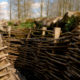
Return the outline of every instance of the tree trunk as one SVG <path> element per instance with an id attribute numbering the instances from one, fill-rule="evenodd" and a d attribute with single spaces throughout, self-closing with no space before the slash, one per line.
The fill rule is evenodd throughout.
<path id="1" fill-rule="evenodd" d="M 41 6 L 41 11 L 40 16 L 42 19 L 43 15 L 43 0 L 41 0 L 41 4 L 40 8 Z"/>
<path id="2" fill-rule="evenodd" d="M 11 7 L 12 3 L 11 0 L 10 1 L 10 20 L 12 20 L 12 5 Z"/>
<path id="3" fill-rule="evenodd" d="M 50 0 L 48 0 L 47 5 L 47 18 L 49 15 L 49 8 Z"/>
<path id="4" fill-rule="evenodd" d="M 20 14 L 20 0 L 18 0 L 18 18 L 19 20 L 21 15 Z"/>
<path id="5" fill-rule="evenodd" d="M 26 18 L 26 1 L 24 0 L 24 18 Z"/>

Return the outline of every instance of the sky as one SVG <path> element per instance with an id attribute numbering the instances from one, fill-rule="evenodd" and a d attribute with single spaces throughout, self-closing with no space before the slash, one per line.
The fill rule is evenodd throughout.
<path id="1" fill-rule="evenodd" d="M 0 0 L 0 4 L 2 2 L 8 2 L 8 0 Z"/>
<path id="2" fill-rule="evenodd" d="M 8 5 L 8 0 L 0 0 L 0 19 L 9 19 L 8 14 L 8 7 L 9 3 Z"/>

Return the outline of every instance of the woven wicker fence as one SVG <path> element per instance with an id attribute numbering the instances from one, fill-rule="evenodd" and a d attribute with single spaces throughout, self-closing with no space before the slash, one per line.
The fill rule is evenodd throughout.
<path id="1" fill-rule="evenodd" d="M 22 74 L 26 76 L 27 80 L 52 80 L 50 79 L 55 80 L 76 80 L 80 79 L 80 32 L 78 31 L 73 32 L 69 32 L 62 34 L 60 38 L 56 41 L 59 41 L 55 44 L 54 45 L 54 40 L 52 36 L 54 35 L 50 34 L 50 35 L 48 34 L 53 32 L 52 31 L 48 31 L 47 34 L 47 36 L 41 36 L 39 30 L 36 30 L 30 34 L 30 38 L 24 41 L 25 42 L 25 46 L 24 44 L 23 46 L 19 48 L 20 53 L 16 61 L 15 62 L 15 66 Z M 38 34 L 39 32 L 39 35 L 36 35 L 36 33 Z"/>

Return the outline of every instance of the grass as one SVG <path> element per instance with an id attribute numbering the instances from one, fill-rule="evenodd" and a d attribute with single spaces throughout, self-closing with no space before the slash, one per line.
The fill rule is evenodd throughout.
<path id="1" fill-rule="evenodd" d="M 34 24 L 34 22 L 23 22 L 21 23 L 20 23 L 19 27 L 22 28 L 33 28 Z"/>
<path id="2" fill-rule="evenodd" d="M 29 20 L 25 20 L 25 22 L 21 21 L 20 24 L 19 22 L 17 26 L 15 26 L 13 25 L 17 22 L 10 21 L 8 22 L 8 26 L 14 26 L 15 30 L 17 28 L 33 28 L 35 24 L 33 19 L 27 19 Z"/>

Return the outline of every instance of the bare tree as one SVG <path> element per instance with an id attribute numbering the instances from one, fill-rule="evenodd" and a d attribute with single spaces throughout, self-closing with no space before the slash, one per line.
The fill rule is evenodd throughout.
<path id="1" fill-rule="evenodd" d="M 17 3 L 18 11 L 18 18 L 19 20 L 21 16 L 20 5 L 20 0 L 17 0 L 18 4 Z"/>
<path id="2" fill-rule="evenodd" d="M 61 16 L 62 12 L 62 0 L 58 0 L 58 16 Z"/>
<path id="3" fill-rule="evenodd" d="M 32 10 L 32 6 L 33 0 L 27 0 L 26 3 L 26 15 L 27 19 L 29 17 L 31 17 Z"/>
<path id="4" fill-rule="evenodd" d="M 47 18 L 49 15 L 49 10 L 50 0 L 47 0 Z"/>
<path id="5" fill-rule="evenodd" d="M 25 18 L 23 19 L 31 17 L 32 11 L 32 6 L 33 0 L 21 0 L 21 17 Z"/>
<path id="6" fill-rule="evenodd" d="M 76 3 L 78 5 L 75 6 L 77 11 L 79 11 L 80 5 L 79 7 L 80 3 L 79 5 L 80 0 L 77 0 Z"/>
<path id="7" fill-rule="evenodd" d="M 45 14 L 47 17 L 50 16 L 52 17 L 53 15 L 53 17 L 60 16 L 64 15 L 67 11 L 73 11 L 73 10 L 77 11 L 75 10 L 79 11 L 80 9 L 80 0 L 75 1 L 77 0 L 39 0 L 40 2 L 40 10 L 39 8 L 40 12 L 40 17 L 41 17 L 45 16 L 43 15 L 45 11 Z M 10 2 L 10 20 L 13 18 L 11 17 L 16 18 L 17 17 L 19 19 L 25 18 L 23 19 L 33 17 L 32 14 L 32 13 L 36 11 L 34 9 L 33 11 L 32 5 L 34 0 L 9 0 Z M 12 14 L 13 12 L 13 16 Z M 13 17 L 14 16 L 16 17 Z"/>
<path id="8" fill-rule="evenodd" d="M 40 10 L 41 14 L 40 12 L 40 17 L 43 17 L 43 4 L 44 0 L 41 0 Z"/>
<path id="9" fill-rule="evenodd" d="M 10 20 L 12 20 L 12 4 L 11 0 L 9 0 L 10 4 Z"/>
<path id="10" fill-rule="evenodd" d="M 12 0 L 12 4 L 13 2 L 12 7 L 12 11 L 13 15 L 11 15 L 16 17 L 15 18 L 19 19 L 23 19 L 31 17 L 32 11 L 32 6 L 33 0 L 13 0 L 15 1 Z M 13 17 L 13 18 L 14 18 L 15 17 Z"/>
<path id="11" fill-rule="evenodd" d="M 24 0 L 24 19 L 26 16 L 26 0 Z"/>

